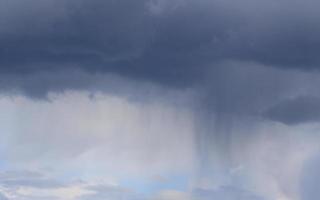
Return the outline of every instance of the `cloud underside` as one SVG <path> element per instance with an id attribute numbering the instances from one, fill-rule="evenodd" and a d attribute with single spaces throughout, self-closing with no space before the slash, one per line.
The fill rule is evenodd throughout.
<path id="1" fill-rule="evenodd" d="M 286 98 L 294 98 L 299 95 L 314 96 L 319 94 L 292 94 L 288 92 L 295 87 L 304 88 L 318 81 L 313 80 L 307 81 L 302 80 L 305 75 L 295 75 L 290 81 L 290 74 L 318 72 L 319 57 L 317 53 L 320 49 L 319 29 L 317 25 L 318 13 L 311 0 L 305 3 L 288 1 L 254 2 L 249 0 L 239 3 L 228 1 L 211 1 L 203 0 L 195 2 L 187 0 L 179 0 L 169 1 L 165 0 L 111 1 L 77 1 L 59 2 L 48 0 L 38 2 L 30 0 L 17 2 L 7 1 L 1 2 L 0 55 L 1 91 L 12 93 L 21 93 L 31 97 L 42 98 L 52 91 L 62 91 L 69 89 L 98 91 L 105 90 L 115 92 L 123 89 L 123 85 L 114 81 L 110 83 L 110 76 L 118 76 L 133 82 L 150 82 L 165 88 L 178 89 L 190 88 L 205 93 L 205 103 L 214 108 L 216 112 L 241 112 L 259 113 Z M 299 119 L 292 121 L 275 117 L 269 111 L 266 118 L 290 124 L 298 123 Z M 317 118 L 317 113 L 306 118 Z M 269 103 L 261 98 L 271 99 Z"/>
<path id="2" fill-rule="evenodd" d="M 300 96 L 293 99 L 287 99 L 270 108 L 270 109 L 265 112 L 265 116 L 273 120 L 282 122 L 289 125 L 310 122 L 316 122 L 320 120 L 320 101 L 319 97 L 309 96 Z"/>
<path id="3" fill-rule="evenodd" d="M 153 1 L 146 0 L 130 1 L 126 0 L 101 2 L 102 1 L 77 1 L 59 2 L 48 0 L 37 2 L 33 0 L 23 2 L 19 1 L 15 2 L 5 1 L 1 3 L 0 55 L 1 61 L 1 73 L 26 74 L 39 71 L 52 71 L 68 68 L 82 69 L 88 72 L 112 72 L 136 79 L 148 80 L 172 86 L 188 86 L 194 82 L 199 81 L 208 69 L 208 65 L 225 60 L 250 61 L 275 67 L 294 68 L 304 70 L 317 69 L 319 62 L 318 52 L 320 47 L 319 30 L 316 25 L 319 14 L 310 0 L 305 3 L 286 1 L 279 2 L 273 1 L 269 3 L 246 1 L 240 3 L 202 0 L 195 2 L 186 0 L 174 1 L 159 0 Z"/>

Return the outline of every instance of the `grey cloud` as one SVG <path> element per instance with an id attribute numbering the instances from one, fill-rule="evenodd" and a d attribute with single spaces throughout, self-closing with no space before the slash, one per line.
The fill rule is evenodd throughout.
<path id="1" fill-rule="evenodd" d="M 86 188 L 96 193 L 92 194 L 83 195 L 83 196 L 78 199 L 81 200 L 105 200 L 103 199 L 118 200 L 120 199 L 125 200 L 142 200 L 146 198 L 141 195 L 136 193 L 135 192 L 128 189 L 117 186 L 103 185 L 97 185 L 93 186 L 90 186 Z"/>
<path id="2" fill-rule="evenodd" d="M 303 6 L 299 1 L 291 2 L 287 1 L 255 2 L 249 0 L 239 3 L 228 1 L 213 1 L 201 0 L 196 2 L 187 0 L 169 2 L 164 0 L 151 1 L 147 0 L 130 1 L 126 0 L 114 1 L 58 1 L 47 0 L 39 2 L 30 0 L 22 2 L 2 1 L 0 40 L 0 88 L 2 92 L 21 93 L 28 96 L 41 98 L 46 96 L 50 91 L 59 92 L 68 89 L 75 89 L 95 91 L 101 90 L 118 93 L 123 86 L 117 82 L 109 82 L 110 77 L 103 74 L 114 74 L 134 82 L 152 82 L 166 87 L 178 89 L 190 88 L 204 95 L 199 98 L 204 109 L 218 113 L 256 114 L 266 107 L 291 93 L 293 87 L 303 87 L 305 83 L 299 80 L 300 86 L 289 79 L 294 70 L 281 70 L 295 68 L 305 70 L 316 69 L 319 62 L 317 54 L 319 47 L 319 29 L 316 25 L 318 13 L 314 10 L 313 1 L 309 0 Z M 268 67 L 281 67 L 280 70 Z"/>
<path id="3" fill-rule="evenodd" d="M 231 62 L 223 63 L 210 72 L 198 91 L 203 91 L 202 95 L 198 96 L 200 100 L 199 106 L 196 125 L 199 133 L 197 139 L 201 149 L 206 168 L 211 168 L 217 166 L 216 162 L 209 167 L 206 160 L 212 160 L 214 156 L 207 152 L 220 152 L 215 154 L 224 161 L 231 158 L 229 152 L 235 144 L 241 143 L 240 141 L 248 139 L 259 133 L 249 130 L 262 120 L 266 110 L 291 96 L 308 95 L 319 94 L 315 86 L 319 84 L 319 75 L 292 70 L 287 70 L 262 66 L 255 63 L 247 63 Z"/>
<path id="4" fill-rule="evenodd" d="M 0 175 L 0 179 L 3 180 L 9 180 L 16 179 L 18 177 L 28 177 L 37 178 L 41 178 L 43 177 L 43 173 L 42 175 L 41 173 L 32 171 L 25 170 L 23 171 L 9 171 L 1 172 Z"/>
<path id="5" fill-rule="evenodd" d="M 224 186 L 219 188 L 215 190 L 203 189 L 195 189 L 190 193 L 184 192 L 186 193 L 181 193 L 177 192 L 177 194 L 173 192 L 163 196 L 157 196 L 151 195 L 150 197 L 146 197 L 138 194 L 134 192 L 121 187 L 104 185 L 97 185 L 86 188 L 88 189 L 97 192 L 94 194 L 85 195 L 80 198 L 82 200 L 91 200 L 95 199 L 99 200 L 106 199 L 104 198 L 119 200 L 117 199 L 130 200 L 136 200 L 159 199 L 174 199 L 181 200 L 185 198 L 196 200 L 207 200 L 212 199 L 227 200 L 265 200 L 265 199 L 248 191 L 238 188 L 230 186 Z"/>
<path id="6" fill-rule="evenodd" d="M 65 185 L 64 184 L 56 180 L 47 177 L 43 174 L 38 172 L 28 171 L 8 171 L 0 173 L 0 184 L 4 187 L 12 188 L 16 188 L 26 186 L 26 187 L 43 188 L 55 188 L 62 187 Z"/>
<path id="7" fill-rule="evenodd" d="M 200 189 L 194 190 L 193 195 L 194 199 L 199 200 L 209 200 L 213 199 L 222 200 L 265 200 L 265 199 L 248 191 L 238 188 L 230 186 L 224 186 L 214 190 Z"/>
<path id="8" fill-rule="evenodd" d="M 23 186 L 41 188 L 54 188 L 61 187 L 64 185 L 56 181 L 48 179 L 34 179 L 22 178 L 20 179 L 12 180 L 8 180 L 0 181 L 0 185 L 1 184 L 7 187 L 19 187 Z"/>
<path id="9" fill-rule="evenodd" d="M 18 199 L 21 200 L 61 200 L 60 198 L 51 196 L 40 196 L 42 197 L 36 196 L 38 194 L 34 194 L 32 195 L 19 195 Z"/>
<path id="10" fill-rule="evenodd" d="M 176 1 L 172 4 L 165 0 L 120 0 L 116 1 L 80 0 L 61 1 L 47 0 L 40 1 L 30 0 L 0 1 L 0 89 L 7 94 L 17 93 L 33 97 L 44 98 L 50 91 L 59 92 L 69 89 L 97 91 L 109 91 L 116 93 L 136 92 L 140 85 L 135 82 L 151 82 L 167 88 L 183 89 L 192 88 L 198 96 L 196 108 L 199 132 L 197 140 L 205 140 L 199 146 L 201 156 L 212 158 L 212 152 L 218 152 L 223 159 L 229 159 L 228 148 L 238 140 L 230 140 L 234 131 L 238 135 L 237 122 L 249 127 L 253 121 L 251 117 L 261 117 L 261 111 L 266 118 L 291 125 L 320 120 L 318 97 L 318 87 L 320 78 L 317 74 L 320 61 L 318 54 L 320 50 L 320 34 L 318 2 L 311 0 L 256 1 L 248 0 L 237 2 L 230 0 L 221 0 Z M 244 191 L 227 187 L 217 191 L 198 191 L 196 195 L 205 199 L 219 198 L 234 199 L 260 199 Z M 82 197 L 85 199 L 122 198 L 121 193 L 125 193 L 124 198 L 138 198 L 130 192 L 103 188 L 95 190 L 98 194 Z M 44 179 L 25 179 L 6 181 L 7 185 L 28 185 L 52 187 L 51 183 L 44 183 Z M 129 89 L 119 92 L 119 88 L 125 88 L 121 81 L 111 81 L 110 74 L 122 77 L 130 84 L 135 83 Z M 141 100 L 153 89 L 152 86 L 139 96 Z M 301 96 L 294 99 L 287 99 L 292 96 Z M 219 147 L 219 151 L 210 151 Z M 208 162 L 203 164 L 212 167 Z M 159 94 L 151 94 L 159 98 Z"/>
<path id="11" fill-rule="evenodd" d="M 298 97 L 284 100 L 265 111 L 264 116 L 269 119 L 280 122 L 290 125 L 292 125 L 309 122 L 318 122 L 320 119 L 320 98 L 316 96 L 300 96 Z"/>
<path id="12" fill-rule="evenodd" d="M 31 0 L 22 3 L 3 1 L 1 7 L 3 8 L 0 35 L 1 73 L 26 74 L 38 71 L 53 71 L 74 68 L 93 73 L 98 72 L 111 72 L 135 79 L 142 80 L 148 80 L 171 86 L 188 87 L 195 82 L 201 81 L 203 77 L 208 71 L 208 65 L 219 61 L 230 60 L 252 61 L 269 65 L 289 68 L 294 67 L 305 69 L 316 69 L 319 62 L 317 54 L 319 47 L 319 29 L 316 25 L 318 15 L 314 8 L 316 3 L 310 0 L 303 4 L 298 1 L 266 2 L 254 2 L 249 0 L 239 3 L 235 3 L 231 1 L 182 1 L 173 8 L 169 6 L 162 8 L 162 12 L 154 13 L 149 7 L 150 1 L 145 0 L 131 1 L 126 0 L 116 1 L 70 1 L 66 2 L 49 0 L 38 2 Z"/>

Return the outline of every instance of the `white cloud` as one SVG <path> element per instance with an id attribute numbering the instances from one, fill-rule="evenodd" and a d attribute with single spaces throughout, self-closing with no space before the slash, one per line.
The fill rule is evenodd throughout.
<path id="1" fill-rule="evenodd" d="M 266 198 L 280 200 L 284 199 L 293 200 L 300 200 L 300 181 L 304 165 L 309 158 L 319 151 L 319 145 L 320 135 L 318 133 L 320 128 L 319 124 L 310 124 L 292 127 L 277 123 L 262 122 L 253 129 L 250 139 L 244 143 L 235 144 L 233 151 L 233 161 L 237 167 L 237 165 L 242 167 L 234 173 L 236 175 L 247 178 L 247 188 L 254 190 Z"/>
<path id="2" fill-rule="evenodd" d="M 169 177 L 171 173 L 186 173 L 192 177 L 189 189 L 200 188 L 209 192 L 205 198 L 209 198 L 213 195 L 224 195 L 223 191 L 217 190 L 225 185 L 245 191 L 250 191 L 267 199 L 286 200 L 299 200 L 301 188 L 300 181 L 305 162 L 319 150 L 319 124 L 306 124 L 292 127 L 249 116 L 249 120 L 237 118 L 226 122 L 229 131 L 226 135 L 230 145 L 225 148 L 229 152 L 198 152 L 199 133 L 195 131 L 195 123 L 199 120 L 194 118 L 195 108 L 188 108 L 184 102 L 183 106 L 179 105 L 181 94 L 167 93 L 159 98 L 149 98 L 145 101 L 131 99 L 124 95 L 116 95 L 84 92 L 67 91 L 63 93 L 53 93 L 49 95 L 49 101 L 31 99 L 21 96 L 4 96 L 0 98 L 0 129 L 1 133 L 0 148 L 1 165 L 13 169 L 18 168 L 47 170 L 51 178 L 55 176 L 70 183 L 75 178 L 96 182 L 101 180 L 118 186 L 121 179 L 141 179 L 164 176 Z M 23 195 L 35 198 L 75 199 L 81 196 L 94 197 L 105 196 L 109 194 L 90 190 L 86 186 L 69 184 L 57 187 L 45 188 L 38 188 L 39 180 L 32 182 L 19 179 L 20 183 L 18 191 L 12 185 L 0 190 L 7 198 L 21 200 Z M 168 186 L 168 190 L 160 191 L 152 197 L 157 200 L 168 199 L 183 199 L 194 198 L 192 192 L 176 191 Z M 213 163 L 207 162 L 208 168 L 204 172 L 195 168 L 202 153 L 207 153 Z M 213 140 L 209 137 L 206 142 L 209 150 L 217 149 Z M 212 124 L 209 131 L 218 131 Z M 170 101 L 176 97 L 177 101 Z"/>
<path id="3" fill-rule="evenodd" d="M 162 191 L 157 194 L 155 194 L 155 196 L 150 199 L 152 200 L 191 200 L 191 195 L 189 193 L 180 191 L 172 190 L 166 190 Z"/>
<path id="4" fill-rule="evenodd" d="M 83 176 L 90 176 L 91 171 L 98 174 L 103 173 L 107 175 L 115 171 L 131 175 L 143 172 L 145 176 L 171 171 L 190 171 L 194 162 L 194 138 L 193 117 L 190 110 L 177 107 L 167 102 L 158 101 L 141 103 L 133 102 L 121 97 L 103 94 L 97 94 L 92 98 L 89 93 L 68 91 L 62 94 L 52 94 L 49 101 L 37 101 L 19 96 L 11 98 L 7 97 L 0 98 L 0 107 L 2 111 L 0 130 L 5 133 L 3 137 L 6 142 L 6 148 L 2 151 L 6 151 L 8 162 L 14 165 L 36 168 L 52 167 L 56 169 L 71 169 L 82 170 Z"/>

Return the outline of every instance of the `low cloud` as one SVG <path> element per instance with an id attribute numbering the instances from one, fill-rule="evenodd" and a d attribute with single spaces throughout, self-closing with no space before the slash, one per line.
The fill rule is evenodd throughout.
<path id="1" fill-rule="evenodd" d="M 78 200 L 100 200 L 104 199 L 117 200 L 121 199 L 122 200 L 146 200 L 146 199 L 143 195 L 136 193 L 136 192 L 129 189 L 118 187 L 120 186 L 100 185 L 93 185 L 95 186 L 88 187 L 86 188 L 94 193 L 81 196 Z"/>
<path id="2" fill-rule="evenodd" d="M 62 94 L 52 95 L 50 101 L 42 101 L 38 102 L 24 97 L 4 98 L 0 100 L 0 105 L 8 114 L 3 119 L 3 136 L 6 140 L 7 148 L 3 149 L 7 155 L 7 161 L 21 168 L 22 166 L 39 168 L 55 166 L 64 170 L 72 167 L 85 171 L 93 166 L 99 168 L 96 173 L 104 173 L 121 170 L 123 175 L 143 172 L 145 176 L 152 176 L 167 171 L 188 171 L 193 168 L 194 160 L 194 138 L 193 116 L 190 110 L 168 102 L 159 101 L 141 103 L 110 95 L 100 94 L 93 96 L 85 92 L 70 92 Z M 60 162 L 65 163 L 59 167 L 55 165 Z M 14 125 L 18 120 L 19 126 Z"/>
<path id="3" fill-rule="evenodd" d="M 320 98 L 315 96 L 300 96 L 293 98 L 284 100 L 273 106 L 266 111 L 262 114 L 267 118 L 276 121 L 289 125 L 294 125 L 303 123 L 314 122 L 320 122 Z"/>
<path id="4" fill-rule="evenodd" d="M 230 186 L 223 186 L 215 190 L 202 189 L 198 189 L 194 191 L 193 195 L 195 200 L 209 200 L 213 199 L 228 200 L 265 200 L 265 199 L 259 196 L 252 193 L 253 192 L 248 191 L 238 188 Z"/>

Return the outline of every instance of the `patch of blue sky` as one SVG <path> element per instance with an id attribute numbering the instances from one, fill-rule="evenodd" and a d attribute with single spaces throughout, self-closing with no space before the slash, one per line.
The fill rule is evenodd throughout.
<path id="1" fill-rule="evenodd" d="M 2 171 L 8 169 L 8 163 L 7 159 L 5 155 L 5 148 L 4 150 L 3 145 L 2 147 L 0 142 L 0 171 Z"/>
<path id="2" fill-rule="evenodd" d="M 8 164 L 6 160 L 3 155 L 3 150 L 2 152 L 0 147 L 0 171 L 6 170 L 8 168 Z"/>

